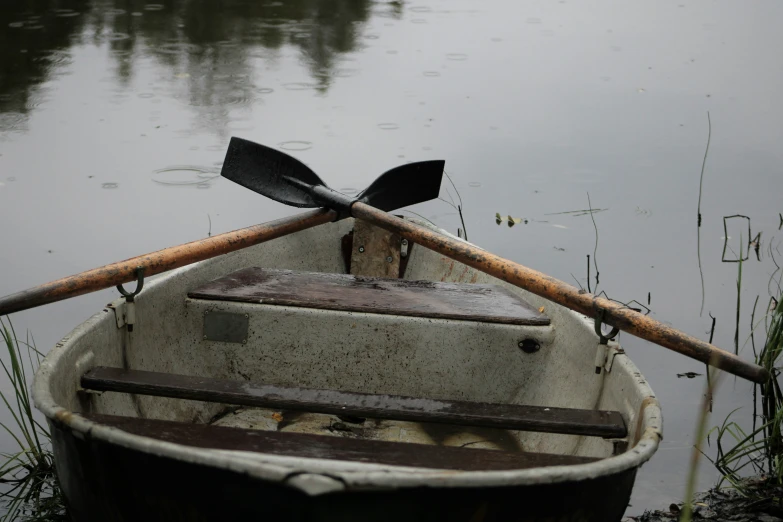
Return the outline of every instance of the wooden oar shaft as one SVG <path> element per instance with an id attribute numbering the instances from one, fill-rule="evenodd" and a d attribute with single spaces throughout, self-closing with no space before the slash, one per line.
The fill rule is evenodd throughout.
<path id="1" fill-rule="evenodd" d="M 766 383 L 770 374 L 762 367 L 745 361 L 704 341 L 686 334 L 651 318 L 605 298 L 598 297 L 537 271 L 490 253 L 460 240 L 452 238 L 396 217 L 362 203 L 354 203 L 350 210 L 354 217 L 371 222 L 380 227 L 397 233 L 405 238 L 486 273 L 588 316 L 594 317 L 604 309 L 603 322 L 641 338 L 655 343 L 743 378 L 759 383 Z"/>
<path id="2" fill-rule="evenodd" d="M 4 297 L 0 298 L 0 316 L 47 304 L 136 280 L 136 269 L 143 265 L 145 278 L 200 261 L 245 248 L 289 234 L 329 222 L 334 221 L 336 213 L 330 210 L 319 209 L 218 235 L 208 238 L 168 248 L 90 270 L 54 281 Z"/>

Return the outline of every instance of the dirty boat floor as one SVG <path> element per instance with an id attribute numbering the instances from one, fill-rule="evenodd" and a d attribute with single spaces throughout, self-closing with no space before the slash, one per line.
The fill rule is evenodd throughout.
<path id="1" fill-rule="evenodd" d="M 232 408 L 212 420 L 211 424 L 217 426 L 274 431 L 323 435 L 353 439 L 399 442 L 479 449 L 500 450 L 508 452 L 520 452 L 525 451 L 518 439 L 509 430 L 390 420 L 370 419 L 291 411 L 285 412 L 264 408 Z"/>

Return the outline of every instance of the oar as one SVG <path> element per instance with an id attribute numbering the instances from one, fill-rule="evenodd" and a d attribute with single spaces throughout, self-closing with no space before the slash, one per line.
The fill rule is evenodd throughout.
<path id="1" fill-rule="evenodd" d="M 540 272 L 495 255 L 468 243 L 439 233 L 388 214 L 383 204 L 375 204 L 366 197 L 372 187 L 355 198 L 338 193 L 327 187 L 314 172 L 294 158 L 279 151 L 238 138 L 232 138 L 222 172 L 223 176 L 252 190 L 282 203 L 298 206 L 325 206 L 337 212 L 341 216 L 352 216 L 369 222 L 479 270 L 590 317 L 598 318 L 606 324 L 754 382 L 765 383 L 769 377 L 767 370 L 757 365 L 747 362 L 732 354 L 610 300 L 592 295 Z M 416 192 L 422 188 L 417 179 L 412 176 L 407 185 L 398 187 L 394 197 L 400 197 L 406 191 Z"/>
<path id="2" fill-rule="evenodd" d="M 0 298 L 0 316 L 47 304 L 137 280 L 141 268 L 144 278 L 200 261 L 235 251 L 306 229 L 337 220 L 338 213 L 327 208 L 316 210 L 165 249 L 86 271 Z M 443 162 L 430 161 L 409 164 L 395 168 L 383 174 L 361 194 L 362 199 L 376 207 L 391 210 L 437 198 L 443 171 Z M 310 204 L 309 195 L 292 186 L 286 192 L 286 203 L 296 206 L 328 206 Z M 414 179 L 422 181 L 421 190 L 411 192 L 403 189 Z M 340 197 L 340 193 L 325 190 L 324 197 Z M 287 166 L 278 165 L 275 171 L 282 172 Z M 248 186 L 257 191 L 257 184 Z M 236 171 L 236 165 L 228 168 Z"/>

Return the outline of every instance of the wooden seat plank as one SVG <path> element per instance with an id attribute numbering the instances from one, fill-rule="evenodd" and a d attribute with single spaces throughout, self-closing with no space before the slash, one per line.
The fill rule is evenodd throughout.
<path id="1" fill-rule="evenodd" d="M 515 294 L 499 286 L 363 277 L 343 274 L 305 272 L 259 268 L 243 269 L 208 283 L 189 292 L 189 298 L 243 302 L 348 311 L 521 325 L 548 325 L 551 320 Z"/>
<path id="2" fill-rule="evenodd" d="M 173 443 L 202 448 L 246 451 L 277 455 L 424 468 L 467 471 L 502 470 L 520 469 L 549 466 L 582 464 L 593 462 L 598 458 L 535 453 L 519 453 L 493 450 L 450 447 L 398 442 L 368 440 L 309 434 L 278 432 L 167 421 L 86 413 L 79 414 L 90 420 L 134 434 Z"/>
<path id="3" fill-rule="evenodd" d="M 86 389 L 130 393 L 231 404 L 372 418 L 485 427 L 504 429 L 619 438 L 627 436 L 625 423 L 619 412 L 433 399 L 280 386 L 264 384 L 107 367 L 95 367 L 82 377 L 81 386 Z"/>

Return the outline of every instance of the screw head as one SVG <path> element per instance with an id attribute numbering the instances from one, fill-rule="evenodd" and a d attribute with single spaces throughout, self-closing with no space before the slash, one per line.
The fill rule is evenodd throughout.
<path id="1" fill-rule="evenodd" d="M 244 314 L 245 318 L 249 318 L 249 314 Z"/>
<path id="2" fill-rule="evenodd" d="M 402 239 L 401 244 L 403 246 L 407 246 L 408 244 L 408 240 L 406 239 Z"/>
<path id="3" fill-rule="evenodd" d="M 203 335 L 203 340 L 207 340 L 207 335 Z"/>
<path id="4" fill-rule="evenodd" d="M 247 343 L 247 339 L 243 339 L 242 342 L 242 344 L 246 344 Z"/>
<path id="5" fill-rule="evenodd" d="M 360 246 L 358 249 L 359 252 L 362 253 L 365 251 L 365 247 L 364 246 Z"/>
<path id="6" fill-rule="evenodd" d="M 393 260 L 392 256 L 388 256 L 386 259 L 386 260 L 388 263 L 392 263 L 393 261 Z"/>

